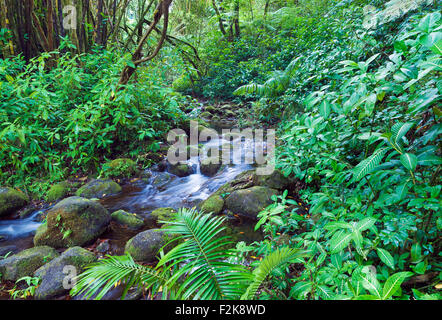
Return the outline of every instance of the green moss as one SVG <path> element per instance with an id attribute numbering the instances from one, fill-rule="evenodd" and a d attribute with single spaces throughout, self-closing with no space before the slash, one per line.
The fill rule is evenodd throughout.
<path id="1" fill-rule="evenodd" d="M 29 198 L 22 192 L 11 188 L 0 188 L 0 216 L 6 215 L 11 213 L 22 208 L 29 202 Z"/>
<path id="2" fill-rule="evenodd" d="M 109 224 L 111 217 L 105 208 L 97 202 L 82 198 L 76 197 L 71 197 L 61 201 L 47 212 L 47 222 L 38 228 L 34 240 L 34 245 L 47 245 L 56 248 L 64 248 L 84 245 L 94 240 L 104 232 Z"/>
<path id="3" fill-rule="evenodd" d="M 64 181 L 54 185 L 50 188 L 46 195 L 46 201 L 50 202 L 54 202 L 67 196 L 68 196 L 71 190 L 71 186 L 68 182 Z"/>
<path id="4" fill-rule="evenodd" d="M 123 177 L 131 177 L 135 175 L 138 171 L 136 162 L 130 159 L 124 158 L 119 158 L 121 159 L 116 159 L 109 162 L 103 165 L 102 170 L 102 174 L 106 177 L 116 178 Z"/>
<path id="5" fill-rule="evenodd" d="M 107 195 L 115 194 L 121 191 L 123 189 L 117 183 L 111 180 L 93 180 L 76 191 L 77 196 L 91 199 L 94 198 L 101 198 Z"/>
<path id="6" fill-rule="evenodd" d="M 180 164 L 170 165 L 169 172 L 179 177 L 185 177 L 190 175 L 194 173 L 194 171 L 192 167 L 190 165 L 186 164 L 182 164 L 178 163 Z"/>
<path id="7" fill-rule="evenodd" d="M 202 203 L 201 208 L 201 210 L 207 213 L 219 214 L 223 210 L 225 202 L 223 198 L 217 193 L 215 193 Z"/>
<path id="8" fill-rule="evenodd" d="M 142 262 L 153 262 L 158 254 L 159 250 L 173 238 L 171 236 L 167 235 L 165 231 L 160 229 L 152 229 L 140 233 L 128 241 L 125 248 L 125 252 L 131 255 L 135 261 Z M 165 248 L 165 251 L 170 250 L 170 246 Z"/>
<path id="9" fill-rule="evenodd" d="M 136 214 L 129 213 L 123 210 L 120 210 L 113 213 L 112 214 L 112 219 L 119 223 L 127 226 L 132 229 L 138 229 L 144 226 L 144 220 L 136 215 Z"/>
<path id="10" fill-rule="evenodd" d="M 221 160 L 219 156 L 217 157 L 210 157 L 205 159 L 201 161 L 200 166 L 201 173 L 207 176 L 213 176 L 219 171 L 222 166 Z"/>
<path id="11" fill-rule="evenodd" d="M 212 114 L 208 112 L 204 112 L 200 114 L 200 117 L 208 119 L 212 118 Z"/>
<path id="12" fill-rule="evenodd" d="M 15 281 L 23 277 L 28 276 L 32 276 L 35 271 L 43 265 L 49 262 L 60 255 L 54 249 L 47 246 L 38 246 L 33 248 L 25 250 L 15 255 L 11 256 L 6 259 L 0 261 L 0 273 L 3 274 L 3 280 Z"/>
<path id="13" fill-rule="evenodd" d="M 154 210 L 151 214 L 151 215 L 157 222 L 162 221 L 170 221 L 177 213 L 177 211 L 172 208 L 161 208 Z"/>

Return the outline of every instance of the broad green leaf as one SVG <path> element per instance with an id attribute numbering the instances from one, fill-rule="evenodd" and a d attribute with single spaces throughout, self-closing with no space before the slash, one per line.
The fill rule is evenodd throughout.
<path id="1" fill-rule="evenodd" d="M 360 232 L 364 231 L 370 228 L 375 224 L 377 219 L 372 217 L 367 217 L 360 221 L 356 224 L 355 228 Z"/>
<path id="2" fill-rule="evenodd" d="M 350 242 L 352 238 L 352 233 L 350 233 L 344 230 L 340 230 L 334 234 L 330 241 L 330 250 L 332 254 L 337 253 L 346 247 L 347 247 Z"/>
<path id="3" fill-rule="evenodd" d="M 390 141 L 393 145 L 400 149 L 402 148 L 402 139 L 407 133 L 414 125 L 414 124 L 409 122 L 407 123 L 398 123 L 392 126 L 391 132 Z"/>
<path id="4" fill-rule="evenodd" d="M 330 103 L 326 100 L 323 100 L 319 107 L 319 111 L 321 115 L 324 119 L 328 119 L 329 115 L 330 115 L 331 109 Z"/>
<path id="5" fill-rule="evenodd" d="M 441 14 L 439 12 L 435 12 L 433 13 L 427 14 L 420 22 L 418 26 L 418 30 L 419 30 L 426 33 L 432 32 L 431 31 L 440 19 L 441 18 Z"/>
<path id="6" fill-rule="evenodd" d="M 381 287 L 379 282 L 376 278 L 376 274 L 368 267 L 364 267 L 360 273 L 359 276 L 362 282 L 363 287 L 368 290 L 371 294 L 379 298 L 379 299 L 382 297 L 381 292 Z"/>
<path id="7" fill-rule="evenodd" d="M 389 267 L 392 269 L 394 269 L 394 264 L 395 266 L 394 259 L 391 255 L 387 250 L 381 248 L 377 248 L 377 252 L 378 256 L 381 260 L 383 262 Z"/>
<path id="8" fill-rule="evenodd" d="M 414 274 L 411 272 L 400 272 L 394 274 L 388 278 L 383 287 L 382 298 L 384 300 L 388 299 L 396 293 L 400 287 L 403 281 L 408 277 L 412 276 Z"/>
<path id="9" fill-rule="evenodd" d="M 413 154 L 407 153 L 405 153 L 400 156 L 400 160 L 401 162 L 407 170 L 412 171 L 414 171 L 417 165 L 418 161 L 417 157 Z"/>
<path id="10" fill-rule="evenodd" d="M 353 170 L 353 180 L 355 181 L 359 181 L 374 169 L 381 161 L 385 154 L 390 148 L 388 147 L 384 147 L 379 149 L 378 149 L 368 158 L 360 162 Z"/>

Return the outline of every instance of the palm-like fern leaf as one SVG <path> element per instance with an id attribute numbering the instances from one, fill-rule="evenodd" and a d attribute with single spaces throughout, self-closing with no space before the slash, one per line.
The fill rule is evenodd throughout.
<path id="1" fill-rule="evenodd" d="M 89 299 L 96 295 L 94 299 L 98 300 L 102 299 L 107 292 L 115 286 L 119 284 L 126 284 L 126 289 L 122 298 L 131 286 L 138 284 L 142 284 L 147 287 L 164 283 L 166 280 L 159 272 L 151 268 L 140 265 L 135 262 L 129 254 L 125 256 L 107 256 L 107 258 L 100 261 L 89 266 L 84 273 L 78 276 L 76 285 L 71 291 L 72 296 L 84 294 L 85 299 Z"/>
<path id="2" fill-rule="evenodd" d="M 167 281 L 166 286 L 175 286 L 179 280 L 184 279 L 180 285 L 177 295 L 183 299 L 201 299 L 205 300 L 212 299 L 230 299 L 239 297 L 245 288 L 246 284 L 251 278 L 250 273 L 242 266 L 225 262 L 232 254 L 222 248 L 230 244 L 226 237 L 221 237 L 220 234 L 225 228 L 221 226 L 225 219 L 208 215 L 202 215 L 194 210 L 181 209 L 175 221 L 169 222 L 165 230 L 170 234 L 174 234 L 185 240 L 184 242 L 173 249 L 159 261 L 158 267 L 168 265 L 169 267 L 179 265 L 177 272 Z"/>
<path id="3" fill-rule="evenodd" d="M 241 299 L 246 300 L 253 299 L 255 296 L 257 291 L 262 284 L 265 279 L 276 269 L 282 266 L 299 258 L 301 258 L 307 255 L 306 252 L 299 249 L 295 249 L 287 247 L 283 247 L 273 252 L 264 258 L 258 267 L 253 272 L 254 277 L 254 281 L 250 284 L 246 291 L 242 296 Z"/>

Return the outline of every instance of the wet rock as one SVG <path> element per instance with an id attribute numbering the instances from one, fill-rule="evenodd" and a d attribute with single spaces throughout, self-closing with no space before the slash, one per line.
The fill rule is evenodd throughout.
<path id="1" fill-rule="evenodd" d="M 254 180 L 255 185 L 260 186 L 264 186 L 275 189 L 280 190 L 284 190 L 289 186 L 290 182 L 289 178 L 285 177 L 279 170 L 275 170 L 272 174 L 268 175 L 256 175 L 255 173 Z"/>
<path id="2" fill-rule="evenodd" d="M 50 202 L 54 202 L 68 196 L 71 190 L 71 186 L 68 181 L 64 181 L 51 186 L 49 190 L 46 195 L 46 201 Z"/>
<path id="3" fill-rule="evenodd" d="M 29 201 L 29 198 L 22 192 L 8 187 L 6 188 L 0 188 L 0 217 L 7 215 L 16 211 L 24 207 Z"/>
<path id="4" fill-rule="evenodd" d="M 14 245 L 8 245 L 10 246 L 0 247 L 0 257 L 5 257 L 9 252 L 9 255 L 18 253 L 20 250 Z"/>
<path id="5" fill-rule="evenodd" d="M 64 252 L 62 255 L 54 259 L 37 270 L 35 271 L 34 276 L 41 278 L 41 282 L 35 293 L 35 299 L 42 300 L 52 299 L 58 296 L 68 293 L 70 289 L 65 289 L 63 285 L 64 280 L 69 274 L 73 272 L 77 275 L 84 271 L 84 267 L 96 261 L 95 255 L 87 250 L 80 247 L 74 247 Z"/>
<path id="6" fill-rule="evenodd" d="M 271 196 L 279 194 L 277 190 L 266 187 L 259 186 L 255 186 L 247 189 L 243 189 L 235 191 L 229 195 L 226 199 L 226 207 L 234 213 L 248 217 L 253 219 L 257 218 L 258 213 L 264 209 L 274 201 L 271 200 Z"/>
<path id="7" fill-rule="evenodd" d="M 164 172 L 167 168 L 167 160 L 163 159 L 165 160 L 160 161 L 160 162 L 153 166 L 152 166 L 151 170 L 157 172 Z"/>
<path id="8" fill-rule="evenodd" d="M 111 247 L 110 246 L 110 242 L 109 240 L 105 240 L 96 247 L 96 251 L 100 253 L 104 254 L 110 251 Z"/>
<path id="9" fill-rule="evenodd" d="M 139 229 L 143 227 L 144 225 L 144 219 L 143 219 L 135 214 L 129 213 L 123 210 L 118 210 L 120 211 L 113 212 L 111 216 L 113 220 L 120 224 L 124 225 L 132 229 Z"/>
<path id="10" fill-rule="evenodd" d="M 169 173 L 173 174 L 179 177 L 185 177 L 195 173 L 194 168 L 190 165 L 186 163 L 180 163 L 176 164 L 169 164 L 169 165 L 168 169 Z"/>
<path id="11" fill-rule="evenodd" d="M 140 262 L 153 262 L 156 258 L 160 249 L 169 242 L 172 238 L 166 234 L 163 230 L 159 229 L 152 229 L 140 233 L 128 241 L 125 248 L 125 252 L 131 255 L 135 261 Z"/>
<path id="12" fill-rule="evenodd" d="M 34 240 L 34 245 L 47 245 L 56 248 L 62 248 L 80 246 L 87 244 L 97 239 L 106 229 L 110 222 L 111 217 L 107 210 L 98 202 L 79 197 L 71 197 L 61 201 L 47 212 L 47 222 L 38 228 Z"/>
<path id="13" fill-rule="evenodd" d="M 166 172 L 161 172 L 154 178 L 152 184 L 159 189 L 162 188 L 168 183 L 176 179 L 176 176 L 174 176 Z"/>
<path id="14" fill-rule="evenodd" d="M 90 199 L 95 198 L 103 198 L 104 196 L 118 193 L 123 189 L 117 183 L 111 180 L 94 180 L 79 188 L 76 193 L 76 196 Z"/>
<path id="15" fill-rule="evenodd" d="M 178 214 L 177 213 L 177 211 L 175 209 L 171 208 L 160 208 L 155 210 L 150 214 L 153 219 L 158 223 L 160 221 L 169 221 L 173 219 L 174 215 Z"/>
<path id="16" fill-rule="evenodd" d="M 210 213 L 217 214 L 221 213 L 224 207 L 225 203 L 224 199 L 217 193 L 215 193 L 206 200 L 202 202 L 200 206 L 201 210 L 205 212 L 206 213 Z"/>
<path id="17" fill-rule="evenodd" d="M 200 167 L 201 173 L 205 175 L 210 177 L 215 175 L 220 169 L 222 166 L 222 162 L 220 158 L 221 157 L 210 157 L 200 161 Z"/>
<path id="18" fill-rule="evenodd" d="M 212 114 L 211 113 L 206 111 L 206 112 L 201 113 L 200 116 L 200 117 L 204 119 L 208 119 L 212 118 Z"/>
<path id="19" fill-rule="evenodd" d="M 130 159 L 124 158 L 120 158 L 111 161 L 103 165 L 102 169 L 102 173 L 103 173 L 105 177 L 116 178 L 123 178 L 121 177 L 127 178 L 131 177 L 137 174 L 138 172 L 137 166 L 136 162 Z"/>
<path id="20" fill-rule="evenodd" d="M 0 274 L 2 274 L 2 280 L 16 281 L 21 278 L 27 276 L 32 276 L 35 271 L 45 264 L 49 262 L 60 255 L 54 249 L 47 246 L 38 246 L 33 248 L 22 251 L 19 253 L 2 260 L 0 260 Z"/>

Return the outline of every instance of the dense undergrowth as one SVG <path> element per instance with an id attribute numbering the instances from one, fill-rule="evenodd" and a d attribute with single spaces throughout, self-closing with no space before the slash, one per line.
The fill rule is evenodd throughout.
<path id="1" fill-rule="evenodd" d="M 43 54 L 26 64 L 21 56 L 0 61 L 0 142 L 0 182 L 26 188 L 38 194 L 48 186 L 43 183 L 38 183 L 39 179 L 56 181 L 77 174 L 96 172 L 107 159 L 112 159 L 121 154 L 138 159 L 146 165 L 150 165 L 148 154 L 159 150 L 159 145 L 169 130 L 177 127 L 185 117 L 181 107 L 191 103 L 191 99 L 181 96 L 166 86 L 166 81 L 158 68 L 148 66 L 139 71 L 137 81 L 127 85 L 124 90 L 116 91 L 122 67 L 130 61 L 130 57 L 112 49 L 104 50 L 97 48 L 95 54 L 74 55 L 62 49 L 66 46 L 73 46 L 67 41 L 60 46 L 60 51 Z"/>
<path id="2" fill-rule="evenodd" d="M 108 289 L 122 280 L 129 285 L 141 284 L 166 298 L 346 299 L 440 299 L 442 206 L 441 201 L 441 92 L 442 20 L 439 3 L 435 1 L 350 1 L 299 1 L 244 22 L 241 37 L 229 41 L 211 26 L 199 48 L 205 69 L 199 78 L 195 69 L 180 63 L 169 65 L 170 56 L 177 57 L 177 50 L 168 48 L 157 62 L 139 70 L 136 80 L 117 93 L 116 88 L 122 66 L 131 62 L 116 49 L 97 49 L 95 54 L 79 55 L 57 52 L 56 64 L 48 67 L 49 54 L 44 54 L 27 64 L 20 58 L 0 60 L 0 155 L 1 183 L 29 187 L 37 178 L 59 180 L 77 172 L 96 170 L 103 161 L 122 153 L 141 160 L 146 153 L 156 151 L 166 132 L 184 120 L 183 105 L 192 104 L 191 99 L 174 91 L 216 101 L 233 100 L 252 107 L 249 115 L 257 125 L 278 126 L 277 168 L 292 179 L 302 181 L 306 188 L 287 191 L 262 212 L 257 226 L 265 231 L 266 239 L 252 244 L 238 243 L 232 251 L 220 252 L 220 220 L 185 210 L 178 215 L 178 222 L 169 222 L 169 232 L 187 240 L 165 255 L 154 269 L 138 265 L 129 257 L 111 257 L 94 265 L 80 277 L 80 287 L 73 292 L 98 292 L 105 283 Z M 184 284 L 177 280 L 185 274 L 191 277 Z M 185 257 L 189 252 L 196 258 L 191 264 Z M 208 251 L 211 259 L 202 259 Z M 197 291 L 200 283 L 208 285 Z M 201 271 L 193 272 L 196 263 Z M 175 78 L 173 90 L 168 87 Z M 247 260 L 249 268 L 242 266 Z"/>

